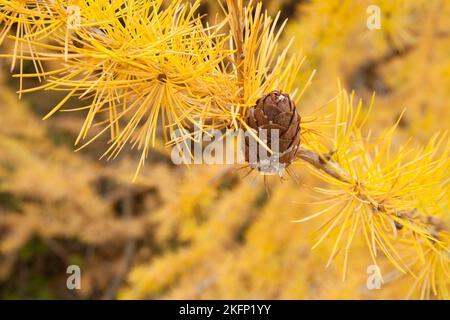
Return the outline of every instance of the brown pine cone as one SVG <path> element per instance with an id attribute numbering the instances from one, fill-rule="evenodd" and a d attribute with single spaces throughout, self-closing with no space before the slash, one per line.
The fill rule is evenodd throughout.
<path id="1" fill-rule="evenodd" d="M 266 142 L 267 145 L 273 152 L 276 147 L 276 143 L 278 143 L 278 154 L 273 155 L 277 157 L 275 160 L 279 165 L 268 164 L 270 155 L 260 154 L 259 149 L 255 150 L 250 150 L 256 141 L 251 142 L 254 138 L 247 134 L 245 140 L 245 156 L 246 160 L 254 168 L 267 173 L 279 173 L 280 169 L 286 168 L 295 158 L 300 142 L 300 122 L 301 118 L 298 113 L 294 103 L 287 94 L 277 91 L 272 91 L 257 101 L 256 105 L 250 108 L 247 115 L 247 124 L 257 131 L 258 138 Z M 275 135 L 273 142 L 271 138 L 272 130 L 278 130 L 278 140 Z M 267 129 L 266 133 L 267 139 L 264 139 L 264 134 L 261 133 L 260 129 Z M 271 162 L 273 162 L 274 157 L 271 157 Z M 256 155 L 250 156 L 256 152 Z"/>

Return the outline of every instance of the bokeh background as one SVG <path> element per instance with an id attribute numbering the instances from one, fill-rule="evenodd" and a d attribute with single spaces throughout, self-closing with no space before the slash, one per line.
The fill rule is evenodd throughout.
<path id="1" fill-rule="evenodd" d="M 332 243 L 326 243 L 312 251 L 312 233 L 317 226 L 315 221 L 297 225 L 291 221 L 313 213 L 307 204 L 310 188 L 321 184 L 302 162 L 294 165 L 298 181 L 271 179 L 269 197 L 261 176 L 254 174 L 244 177 L 232 168 L 224 166 L 175 166 L 162 142 L 151 154 L 135 183 L 131 182 L 140 155 L 129 150 L 113 161 L 98 160 L 107 142 L 99 139 L 81 151 L 74 152 L 74 143 L 83 119 L 83 113 L 60 113 L 45 122 L 40 119 L 62 98 L 57 93 L 39 92 L 26 95 L 20 100 L 16 94 L 18 82 L 9 75 L 9 60 L 1 62 L 0 89 L 0 298 L 75 299 L 168 299 L 172 298 L 205 299 L 239 298 L 244 299 L 357 299 L 404 298 L 413 282 L 412 276 L 404 276 L 384 284 L 379 291 L 366 289 L 367 269 L 371 260 L 362 239 L 354 246 L 350 259 L 350 271 L 347 280 L 343 283 L 340 266 L 333 264 L 325 269 Z M 374 91 L 376 98 L 368 126 L 375 131 L 392 126 L 405 109 L 395 141 L 399 146 L 412 136 L 417 144 L 424 143 L 436 132 L 450 128 L 450 2 L 443 0 L 369 0 L 297 0 L 273 0 L 263 2 L 271 16 L 281 10 L 281 18 L 289 19 L 282 40 L 285 45 L 295 35 L 292 51 L 301 51 L 308 58 L 296 80 L 300 88 L 313 70 L 317 70 L 315 78 L 298 107 L 300 114 L 320 114 L 316 110 L 335 106 L 331 101 L 338 92 L 338 78 L 344 88 L 356 91 L 357 97 L 369 102 Z M 68 290 L 66 268 L 74 264 L 81 267 L 81 290 Z M 367 29 L 367 6 L 377 4 L 381 10 L 381 29 Z M 221 13 L 217 0 L 206 0 L 201 7 L 202 13 Z M 7 51 L 11 43 L 6 41 L 0 50 Z M 389 268 L 382 271 L 389 276 Z"/>

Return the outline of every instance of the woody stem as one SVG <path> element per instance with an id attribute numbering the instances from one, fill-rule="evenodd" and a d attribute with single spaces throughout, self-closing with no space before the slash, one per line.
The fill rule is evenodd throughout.
<path id="1" fill-rule="evenodd" d="M 230 27 L 233 38 L 236 48 L 236 61 L 235 61 L 237 72 L 237 76 L 240 88 L 243 90 L 244 86 L 244 67 L 243 62 L 245 57 L 243 36 L 243 23 L 244 25 L 243 16 L 243 5 L 242 0 L 228 0 L 228 7 L 230 23 Z M 243 92 L 240 94 L 243 95 Z"/>
<path id="2" fill-rule="evenodd" d="M 331 160 L 327 160 L 324 156 L 316 152 L 300 146 L 297 152 L 297 157 L 302 160 L 306 161 L 317 169 L 324 172 L 333 177 L 343 182 L 349 182 L 349 177 L 347 173 L 335 162 Z"/>

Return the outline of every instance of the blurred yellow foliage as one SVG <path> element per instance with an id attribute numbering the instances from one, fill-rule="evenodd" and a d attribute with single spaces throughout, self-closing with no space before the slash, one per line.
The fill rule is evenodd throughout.
<path id="1" fill-rule="evenodd" d="M 211 25 L 223 21 L 217 0 L 196 2 L 181 14 L 176 5 L 154 1 L 167 11 L 165 16 L 154 15 L 148 25 L 138 18 L 139 8 L 150 11 L 151 2 L 131 9 L 136 15 L 128 29 L 121 27 L 123 20 L 114 18 L 114 27 L 105 31 L 111 41 L 91 35 L 92 22 L 86 22 L 76 38 L 58 31 L 61 16 L 52 14 L 57 42 L 50 44 L 42 39 L 40 24 L 32 29 L 36 41 L 43 41 L 34 48 L 27 48 L 26 27 L 14 29 L 2 10 L 0 35 L 5 37 L 0 52 L 15 52 L 3 70 L 15 65 L 20 74 L 9 86 L 3 73 L 0 78 L 0 297 L 75 297 L 65 289 L 65 268 L 72 263 L 83 267 L 83 285 L 77 296 L 92 298 L 155 299 L 356 299 L 449 298 L 450 279 L 448 226 L 450 222 L 448 137 L 444 133 L 450 126 L 450 20 L 450 2 L 442 0 L 357 0 L 265 1 L 253 9 L 290 19 L 278 45 L 270 18 L 262 13 L 255 18 L 247 11 L 246 47 L 252 54 L 241 78 L 228 73 L 233 60 L 244 59 L 224 47 L 228 41 L 221 28 L 204 31 L 202 17 L 191 19 L 196 9 L 210 14 L 207 18 Z M 344 169 L 350 181 L 338 180 L 299 161 L 292 165 L 295 179 L 269 179 L 270 197 L 261 177 L 254 172 L 247 176 L 235 166 L 199 165 L 184 167 L 173 165 L 157 117 L 157 110 L 146 120 L 140 106 L 162 105 L 177 93 L 167 114 L 178 127 L 211 116 L 218 121 L 205 127 L 221 127 L 242 121 L 243 111 L 264 93 L 276 88 L 293 92 L 302 121 L 302 145 L 326 155 Z M 171 47 L 170 37 L 155 43 L 155 39 L 168 32 L 153 26 L 170 24 L 175 14 L 180 14 L 171 35 L 178 49 L 194 50 L 200 58 L 180 60 L 176 52 L 169 52 L 163 60 L 157 51 Z M 98 161 L 99 150 L 112 141 L 112 155 L 130 141 L 138 148 L 111 162 Z M 72 108 L 84 94 L 89 100 L 79 113 L 55 115 L 55 120 L 39 121 L 56 104 L 55 112 L 64 103 Z M 376 263 L 380 267 L 384 282 L 379 290 L 368 290 L 368 267 Z M 381 9 L 381 29 L 367 29 L 368 7 L 375 4 Z M 98 139 L 76 154 L 71 143 L 86 136 L 88 128 Z M 93 12 L 84 7 L 87 17 L 105 18 L 114 11 L 126 16 L 120 6 Z M 140 113 L 122 128 L 115 119 L 121 118 L 128 110 Z M 66 76 L 43 85 L 34 78 L 59 73 Z M 10 86 L 33 93 L 20 102 Z M 128 101 L 121 110 L 115 99 L 137 97 L 137 102 Z M 160 65 L 149 61 L 164 61 L 166 78 L 158 78 Z M 131 183 L 137 162 L 144 163 L 135 182 Z M 283 50 L 290 44 L 290 52 L 305 54 L 303 61 Z M 216 111 L 205 92 L 215 92 Z M 197 92 L 179 86 L 192 81 Z M 260 33 L 266 51 L 257 51 Z M 27 90 L 41 86 L 57 92 Z M 18 1 L 0 0 L 0 7 Z M 41 57 L 27 61 L 25 53 Z M 147 35 L 140 39 L 131 30 Z M 79 47 L 68 38 L 86 44 Z M 77 58 L 84 53 L 88 63 Z M 106 73 L 96 73 L 99 64 Z M 5 35 L 16 30 L 16 38 Z M 127 80 L 133 88 L 124 90 Z M 149 130 L 137 130 L 139 123 Z"/>

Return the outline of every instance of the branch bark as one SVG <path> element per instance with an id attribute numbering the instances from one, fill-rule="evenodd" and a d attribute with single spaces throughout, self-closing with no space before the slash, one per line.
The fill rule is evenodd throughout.
<path id="1" fill-rule="evenodd" d="M 244 42 L 243 38 L 244 34 L 243 27 L 244 22 L 243 17 L 244 13 L 242 0 L 227 0 L 229 18 L 229 22 L 232 35 L 236 48 L 236 59 L 235 63 L 237 72 L 237 76 L 240 88 L 244 89 L 244 77 L 243 62 L 245 58 L 244 46 Z M 241 92 L 242 97 L 244 92 Z"/>
<path id="2" fill-rule="evenodd" d="M 306 161 L 317 169 L 324 172 L 329 175 L 343 182 L 350 182 L 350 178 L 348 174 L 335 162 L 329 159 L 327 159 L 326 155 L 321 155 L 316 152 L 300 146 L 297 152 L 297 157 L 302 160 Z"/>

